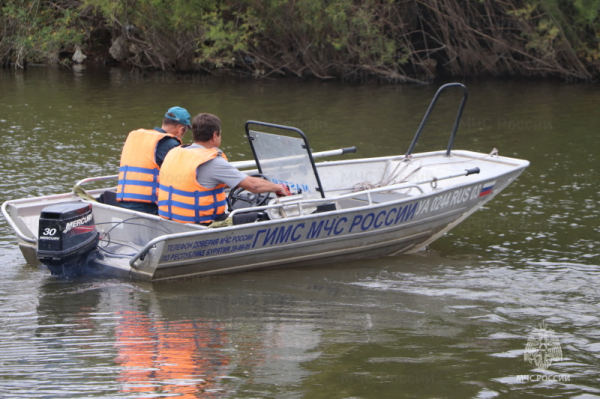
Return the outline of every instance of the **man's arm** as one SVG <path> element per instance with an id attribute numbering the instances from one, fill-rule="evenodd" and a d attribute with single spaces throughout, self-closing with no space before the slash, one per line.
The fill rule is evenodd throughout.
<path id="1" fill-rule="evenodd" d="M 286 195 L 285 189 L 282 186 L 260 178 L 249 176 L 241 172 L 221 157 L 218 157 L 198 167 L 197 176 L 198 183 L 204 187 L 209 188 L 213 188 L 217 185 L 222 183 L 231 188 L 240 187 L 251 192 L 255 193 L 274 192 L 281 196 Z"/>
<path id="2" fill-rule="evenodd" d="M 249 176 L 240 182 L 238 186 L 246 190 L 256 194 L 268 192 L 274 192 L 281 196 L 287 195 L 285 189 L 281 185 L 256 177 Z"/>

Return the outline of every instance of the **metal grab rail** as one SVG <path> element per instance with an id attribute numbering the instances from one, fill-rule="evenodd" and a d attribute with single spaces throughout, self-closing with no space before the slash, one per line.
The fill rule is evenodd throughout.
<path id="1" fill-rule="evenodd" d="M 457 131 L 468 96 L 467 87 L 460 83 L 449 83 L 440 87 L 434 96 L 414 137 L 412 142 L 406 154 L 406 158 L 410 156 L 431 113 L 442 91 L 443 91 L 451 87 L 458 87 L 462 89 L 463 93 L 463 97 L 460 105 L 458 111 L 446 152 L 446 156 L 449 156 L 456 136 Z"/>
<path id="2" fill-rule="evenodd" d="M 356 146 L 353 147 L 336 149 L 313 153 L 311 154 L 313 158 L 319 158 L 339 155 L 343 155 L 349 153 L 356 153 Z M 118 175 L 111 175 L 107 176 L 92 177 L 83 179 L 75 183 L 75 186 L 79 186 L 86 183 L 105 180 L 116 179 L 118 178 Z M 248 160 L 246 161 L 236 161 L 230 162 L 234 167 L 239 168 L 243 168 L 256 167 L 256 160 Z"/>
<path id="3" fill-rule="evenodd" d="M 10 226 L 15 232 L 18 238 L 26 242 L 33 244 L 38 243 L 35 237 L 32 238 L 25 235 L 20 229 L 14 221 L 8 212 L 7 207 L 10 203 L 14 203 L 18 201 L 8 201 L 4 202 L 1 209 L 2 213 Z"/>
<path id="4" fill-rule="evenodd" d="M 331 156 L 342 155 L 349 153 L 356 153 L 356 147 L 344 148 L 319 152 L 312 153 L 312 158 L 319 158 Z M 234 161 L 229 163 L 237 168 L 243 168 L 256 167 L 256 160 L 249 160 L 247 161 Z M 270 160 L 267 162 L 273 162 L 276 160 Z"/>
<path id="5" fill-rule="evenodd" d="M 325 203 L 347 198 L 351 198 L 366 195 L 368 199 L 368 204 L 361 207 L 372 206 L 373 204 L 371 194 L 379 192 L 383 192 L 404 189 L 417 188 L 423 195 L 425 192 L 417 183 L 400 183 L 396 185 L 376 188 L 365 191 L 353 192 L 333 197 L 310 199 L 303 199 L 258 207 L 247 208 L 243 208 L 232 211 L 229 215 L 230 217 L 238 213 L 252 212 L 262 210 L 285 207 L 298 206 L 300 215 L 304 215 L 304 206 L 312 204 Z"/>
<path id="6" fill-rule="evenodd" d="M 91 182 L 107 180 L 116 179 L 118 178 L 118 175 L 109 175 L 111 176 L 106 176 L 92 177 L 80 180 L 81 181 L 76 182 L 73 188 L 72 193 L 76 194 L 75 189 L 75 187 L 81 186 L 82 184 Z"/>

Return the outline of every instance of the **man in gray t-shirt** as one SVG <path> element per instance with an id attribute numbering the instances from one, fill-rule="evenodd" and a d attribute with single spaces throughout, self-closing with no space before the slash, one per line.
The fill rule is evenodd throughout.
<path id="1" fill-rule="evenodd" d="M 249 176 L 241 172 L 221 156 L 217 157 L 199 166 L 197 170 L 197 180 L 199 184 L 206 188 L 213 188 L 220 184 L 225 184 L 232 189 L 238 186 L 253 193 L 257 193 L 274 192 L 281 196 L 286 195 L 286 189 L 282 186 L 260 178 Z M 210 149 L 219 147 L 222 139 L 221 132 L 221 121 L 216 115 L 206 114 L 199 114 L 193 119 L 192 128 L 194 144 L 186 148 L 203 148 Z"/>
<path id="2" fill-rule="evenodd" d="M 232 188 L 236 187 L 248 176 L 241 172 L 222 157 L 218 156 L 200 166 L 197 170 L 197 180 L 200 185 L 207 188 L 213 188 L 222 183 Z M 195 143 L 185 148 L 193 149 L 196 148 L 207 148 L 200 144 Z"/>

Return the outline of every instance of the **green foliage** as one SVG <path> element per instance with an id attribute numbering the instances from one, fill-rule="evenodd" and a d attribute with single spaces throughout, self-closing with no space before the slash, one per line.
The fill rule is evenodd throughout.
<path id="1" fill-rule="evenodd" d="M 525 26 L 530 25 L 532 29 L 524 30 L 521 35 L 527 40 L 525 47 L 528 50 L 536 52 L 541 58 L 550 58 L 554 56 L 554 52 L 556 48 L 559 38 L 560 30 L 555 20 L 547 15 L 540 18 L 537 16 L 539 15 L 538 4 L 525 4 L 523 8 L 512 10 L 507 13 L 514 16 Z"/>
<path id="2" fill-rule="evenodd" d="M 532 4 L 536 4 L 540 10 L 551 17 L 550 21 L 543 20 L 538 23 L 537 30 L 547 42 L 556 42 L 556 38 L 560 38 L 559 31 L 567 45 L 571 47 L 580 61 L 589 65 L 598 73 L 600 57 L 600 37 L 599 33 L 600 25 L 600 0 L 572 0 L 568 1 L 550 0 L 543 1 L 539 0 L 529 0 Z M 556 44 L 552 47 L 557 48 Z"/>
<path id="3" fill-rule="evenodd" d="M 397 71 L 399 66 L 407 62 L 403 45 L 398 40 L 398 26 L 401 22 L 397 4 L 388 1 L 368 0 L 360 2 L 349 0 L 326 1 L 318 0 L 308 0 L 297 2 L 271 0 L 269 1 L 250 1 L 246 3 L 246 10 L 259 10 L 260 23 L 254 23 L 250 32 L 254 45 L 243 49 L 253 57 L 262 60 L 264 64 L 285 65 L 285 69 L 297 75 L 311 74 L 322 77 L 342 76 L 351 71 L 373 70 L 377 69 L 392 73 Z"/>
<path id="4" fill-rule="evenodd" d="M 26 59 L 33 62 L 52 62 L 58 59 L 58 53 L 68 48 L 72 48 L 76 45 L 82 45 L 89 31 L 81 22 L 79 12 L 71 3 L 63 1 L 49 2 L 38 0 L 29 1 L 25 0 L 8 0 L 3 3 L 1 17 L 5 27 L 4 34 L 0 39 L 0 53 L 3 59 L 11 52 L 15 53 L 14 60 L 17 64 L 21 64 Z"/>
<path id="5" fill-rule="evenodd" d="M 220 9 L 212 11 L 203 15 L 201 19 L 201 24 L 204 28 L 204 34 L 196 40 L 197 45 L 195 63 L 220 68 L 227 66 L 233 66 L 236 61 L 236 54 L 244 53 L 248 48 L 249 44 L 254 40 L 254 34 L 260 30 L 258 19 L 252 10 L 238 10 L 225 4 Z"/>
<path id="6" fill-rule="evenodd" d="M 98 32 L 108 33 L 113 40 L 120 39 L 123 62 L 142 68 L 241 72 L 261 77 L 273 74 L 346 78 L 354 78 L 369 75 L 404 81 L 411 75 L 435 76 L 440 71 L 450 74 L 501 74 L 503 70 L 526 75 L 572 75 L 589 77 L 600 72 L 600 0 L 508 0 L 501 2 L 489 0 L 291 0 L 4 0 L 0 4 L 0 60 L 9 58 L 20 65 L 25 61 L 56 61 L 60 52 L 72 52 L 77 45 L 86 50 Z"/>
<path id="7" fill-rule="evenodd" d="M 573 3 L 574 8 L 576 11 L 575 19 L 577 23 L 593 24 L 599 21 L 597 19 L 599 14 L 600 8 L 600 0 L 574 0 Z"/>

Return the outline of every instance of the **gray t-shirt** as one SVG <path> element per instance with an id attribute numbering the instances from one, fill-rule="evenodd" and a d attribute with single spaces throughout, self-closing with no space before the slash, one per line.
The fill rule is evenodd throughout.
<path id="1" fill-rule="evenodd" d="M 247 176 L 247 175 L 241 172 L 222 157 L 219 156 L 199 166 L 197 170 L 197 180 L 200 185 L 207 188 L 213 188 L 219 184 L 226 184 L 228 187 L 233 188 L 240 184 Z M 196 143 L 195 143 L 186 148 L 192 149 L 197 148 L 206 148 Z"/>

